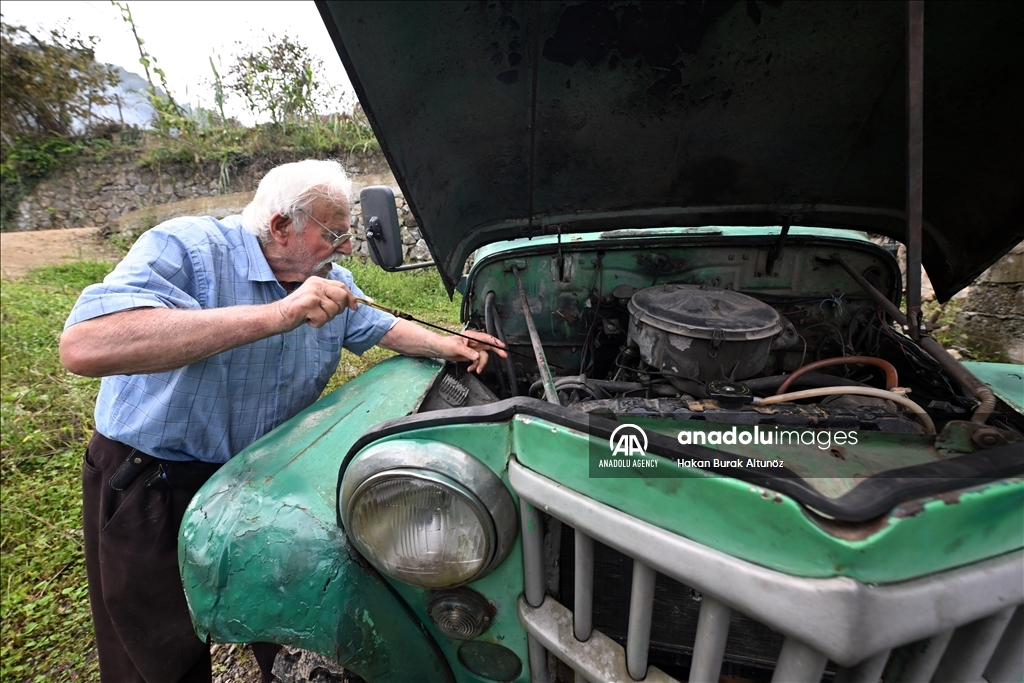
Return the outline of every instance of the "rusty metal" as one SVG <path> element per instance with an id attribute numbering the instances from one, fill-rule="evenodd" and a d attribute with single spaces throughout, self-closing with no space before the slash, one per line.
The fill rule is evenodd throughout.
<path id="1" fill-rule="evenodd" d="M 519 268 L 514 265 L 511 269 L 518 287 L 523 313 L 531 340 L 544 389 L 545 397 L 547 401 L 556 405 L 561 405 L 554 385 L 541 341 L 530 309 L 529 304 L 519 273 Z"/>
<path id="2" fill-rule="evenodd" d="M 936 447 L 945 451 L 968 453 L 1016 442 L 1021 439 L 1012 432 L 994 427 L 960 420 L 951 420 L 945 426 L 936 441 Z"/>
<path id="3" fill-rule="evenodd" d="M 909 0 L 908 5 L 907 61 L 907 248 L 906 256 L 907 268 L 907 311 L 904 329 L 914 341 L 920 341 L 922 332 L 921 305 L 921 266 L 922 260 L 921 239 L 923 200 L 923 91 L 924 87 L 923 62 L 924 0 Z"/>
<path id="4" fill-rule="evenodd" d="M 1007 437 L 1004 432 L 994 427 L 985 426 L 980 428 L 975 431 L 971 438 L 974 443 L 981 448 L 988 448 L 1002 445 L 1008 442 Z"/>
<path id="5" fill-rule="evenodd" d="M 974 397 L 981 402 L 972 415 L 971 422 L 983 425 L 995 409 L 996 397 L 992 390 L 946 351 L 941 345 L 930 336 L 922 335 L 919 343 L 921 348 L 955 379 Z M 847 271 L 850 275 L 874 301 L 906 330 L 908 319 L 900 310 L 851 266 L 837 254 L 833 254 L 832 258 Z"/>
<path id="6" fill-rule="evenodd" d="M 783 222 L 780 233 L 776 241 L 769 250 L 766 258 L 765 273 L 765 277 L 771 277 L 774 270 L 774 266 L 781 254 L 785 240 L 791 227 L 789 222 Z"/>

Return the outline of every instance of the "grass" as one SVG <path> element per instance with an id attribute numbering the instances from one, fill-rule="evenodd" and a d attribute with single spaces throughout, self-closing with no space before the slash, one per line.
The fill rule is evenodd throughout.
<path id="1" fill-rule="evenodd" d="M 97 676 L 78 676 L 95 669 L 90 644 L 92 639 L 81 537 L 80 458 L 92 424 L 92 411 L 99 380 L 78 377 L 64 371 L 57 360 L 57 343 L 64 322 L 83 285 L 101 278 L 110 268 L 110 264 L 82 262 L 34 272 L 23 282 L 4 282 L 0 295 L 0 362 L 2 366 L 0 417 L 0 600 L 4 630 L 0 639 L 0 677 L 5 681 L 90 680 Z"/>
<path id="2" fill-rule="evenodd" d="M 460 328 L 459 318 L 461 298 L 450 300 L 438 274 L 431 270 L 415 270 L 402 273 L 389 273 L 365 261 L 349 259 L 343 265 L 351 270 L 355 281 L 362 290 L 380 304 L 407 312 L 420 319 L 455 331 Z M 325 392 L 329 393 L 373 365 L 396 354 L 379 347 L 374 347 L 360 357 L 348 351 L 344 351 L 337 371 L 328 384 Z"/>
<path id="3" fill-rule="evenodd" d="M 134 159 L 139 166 L 160 168 L 162 164 L 182 164 L 186 169 L 216 164 L 223 192 L 230 186 L 233 175 L 253 162 L 269 158 L 278 162 L 342 157 L 351 152 L 379 152 L 380 146 L 364 118 L 333 114 L 329 119 L 273 124 L 262 124 L 249 128 L 233 125 L 202 125 L 184 118 L 182 127 L 174 134 L 149 131 L 133 141 L 116 144 L 102 138 L 74 139 L 52 136 L 40 140 L 19 139 L 4 147 L 4 162 L 0 167 L 0 230 L 13 229 L 19 203 L 40 183 L 52 177 L 60 170 L 111 159 Z"/>
<path id="4" fill-rule="evenodd" d="M 251 128 L 225 126 L 203 128 L 186 135 L 148 135 L 140 159 L 141 164 L 148 166 L 170 161 L 177 161 L 185 164 L 211 162 L 220 164 L 222 174 L 249 160 L 265 157 L 275 157 L 283 152 L 292 152 L 296 159 L 334 157 L 353 151 L 380 150 L 370 126 L 342 117 L 335 117 L 333 122 L 308 121 L 299 123 L 260 124 Z"/>
<path id="5" fill-rule="evenodd" d="M 57 345 L 64 322 L 82 288 L 101 279 L 113 267 L 108 263 L 80 262 L 35 270 L 21 281 L 4 281 L 0 294 L 0 397 L 0 510 L 0 604 L 3 627 L 0 636 L 0 681 L 98 681 L 82 549 L 80 482 L 81 456 L 93 427 L 93 407 L 100 380 L 72 376 L 58 364 Z M 450 301 L 436 272 L 388 273 L 353 259 L 346 264 L 365 293 L 382 303 L 406 311 L 426 321 L 457 328 L 460 304 Z M 360 358 L 346 351 L 326 391 L 332 391 L 391 353 L 375 347 Z"/>

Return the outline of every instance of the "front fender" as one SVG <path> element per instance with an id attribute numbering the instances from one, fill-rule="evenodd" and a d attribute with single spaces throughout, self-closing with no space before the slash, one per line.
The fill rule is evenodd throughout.
<path id="1" fill-rule="evenodd" d="M 409 414 L 442 366 L 432 361 L 397 358 L 381 363 L 253 444 L 218 471 L 197 494 L 186 511 L 179 538 L 179 557 L 186 596 L 198 637 L 219 642 L 271 642 L 299 647 L 323 654 L 370 681 L 454 680 L 449 666 L 426 631 L 388 584 L 351 549 L 343 532 L 336 525 L 335 481 L 338 465 L 351 445 L 365 430 L 378 422 Z"/>

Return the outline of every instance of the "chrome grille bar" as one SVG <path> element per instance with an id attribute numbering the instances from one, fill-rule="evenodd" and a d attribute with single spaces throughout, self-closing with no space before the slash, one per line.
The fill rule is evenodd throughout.
<path id="1" fill-rule="evenodd" d="M 884 683 L 915 683 L 919 681 L 930 681 L 938 666 L 940 660 L 953 633 L 951 629 L 900 648 L 893 654 L 893 660 L 886 672 Z"/>
<path id="2" fill-rule="evenodd" d="M 980 679 L 1006 628 L 1016 608 L 1009 607 L 987 618 L 966 625 L 956 630 L 945 651 L 933 683 L 958 683 L 962 681 L 976 681 Z"/>
<path id="3" fill-rule="evenodd" d="M 550 679 L 547 668 L 547 656 L 545 646 L 532 634 L 528 634 L 528 653 L 531 678 L 532 683 L 547 683 Z"/>
<path id="4" fill-rule="evenodd" d="M 881 677 L 884 669 L 889 659 L 891 651 L 887 650 L 852 667 L 845 667 L 838 670 L 833 683 L 877 683 Z"/>
<path id="5" fill-rule="evenodd" d="M 634 559 L 626 652 L 628 672 L 633 679 L 641 681 L 646 675 L 650 633 L 653 611 L 654 592 L 657 574 L 654 569 L 638 560 Z"/>
<path id="6" fill-rule="evenodd" d="M 578 641 L 587 641 L 591 635 L 592 625 L 594 556 L 593 539 L 585 533 L 577 529 L 575 533 L 575 562 L 574 585 L 574 636 Z"/>
<path id="7" fill-rule="evenodd" d="M 549 596 L 539 608 L 530 607 L 524 598 L 519 599 L 518 610 L 519 618 L 529 633 L 531 642 L 537 642 L 545 648 L 554 651 L 560 659 L 576 671 L 578 683 L 582 675 L 590 681 L 628 683 L 632 677 L 627 673 L 625 651 L 621 646 L 598 630 L 593 631 L 590 639 L 585 642 L 578 642 L 573 635 L 572 613 L 566 608 Z M 644 683 L 681 683 L 652 665 L 648 669 Z M 541 678 L 533 678 L 533 683 L 547 681 L 547 672 L 542 670 Z"/>
<path id="8" fill-rule="evenodd" d="M 707 594 L 702 597 L 689 680 L 690 683 L 718 683 L 728 634 L 731 609 L 723 603 Z"/>
<path id="9" fill-rule="evenodd" d="M 817 683 L 821 678 L 828 660 L 826 656 L 804 643 L 794 638 L 789 637 L 785 639 L 772 679 L 772 683 Z"/>
<path id="10" fill-rule="evenodd" d="M 1001 636 L 1024 631 L 1024 616 L 1013 616 L 1015 607 L 1024 603 L 1024 551 L 1018 550 L 968 566 L 894 584 L 868 585 L 843 577 L 821 579 L 797 577 L 755 565 L 687 539 L 598 502 L 526 468 L 513 458 L 509 463 L 509 481 L 521 499 L 525 592 L 518 616 L 530 634 L 530 668 L 535 683 L 547 681 L 546 648 L 588 680 L 602 683 L 629 678 L 648 680 L 672 680 L 647 662 L 655 580 L 659 572 L 703 594 L 692 671 L 714 681 L 721 666 L 731 608 L 787 636 L 775 670 L 774 681 L 819 681 L 829 658 L 841 666 L 837 682 L 877 681 L 879 667 L 886 666 L 886 682 L 930 680 L 955 629 L 959 629 L 958 648 L 985 648 L 984 660 L 999 668 L 1014 671 L 1023 647 Z M 634 573 L 626 651 L 592 626 L 594 540 L 634 559 Z M 588 565 L 583 581 L 577 576 L 576 601 L 582 600 L 579 619 L 551 598 L 545 599 L 544 527 L 541 520 L 546 515 L 575 528 L 580 565 Z M 589 630 L 587 641 L 577 638 L 577 627 L 580 635 Z M 887 665 L 888 650 L 898 646 Z"/>
<path id="11" fill-rule="evenodd" d="M 775 630 L 813 646 L 841 666 L 851 666 L 892 646 L 927 638 L 940 630 L 962 625 L 1024 601 L 1024 551 L 1016 551 L 973 565 L 949 570 L 915 580 L 886 585 L 867 585 L 845 577 L 814 579 L 791 576 L 728 555 L 631 516 L 578 493 L 528 469 L 513 459 L 509 463 L 509 480 L 522 499 L 541 501 L 545 511 L 572 527 L 582 529 L 597 541 L 651 566 L 655 570 L 723 602 Z"/>
<path id="12" fill-rule="evenodd" d="M 1024 680 L 1024 605 L 1017 608 L 1015 613 L 1005 631 L 1002 639 L 984 673 L 985 679 L 989 681 L 1019 681 Z"/>
<path id="13" fill-rule="evenodd" d="M 525 593 L 526 598 L 531 606 L 539 607 L 543 601 L 545 590 L 545 579 L 543 549 L 543 527 L 540 516 L 536 508 L 525 499 L 520 498 L 520 514 L 523 552 Z"/>

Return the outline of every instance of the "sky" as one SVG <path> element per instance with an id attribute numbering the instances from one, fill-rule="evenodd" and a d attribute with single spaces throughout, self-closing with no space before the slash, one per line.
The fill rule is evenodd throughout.
<path id="1" fill-rule="evenodd" d="M 214 77 L 208 59 L 221 60 L 218 69 L 223 77 L 242 45 L 253 48 L 262 45 L 267 34 L 287 35 L 306 45 L 312 54 L 323 59 L 328 79 L 346 94 L 349 102 L 355 102 L 351 86 L 313 2 L 297 1 L 224 2 L 216 1 L 151 1 L 129 2 L 138 32 L 146 47 L 166 74 L 171 91 L 178 101 L 215 109 L 211 82 Z M 110 3 L 99 0 L 47 1 L 4 0 L 0 9 L 6 23 L 23 25 L 30 30 L 42 33 L 61 24 L 83 36 L 97 36 L 96 56 L 99 61 L 120 66 L 144 76 L 137 47 L 129 26 L 121 17 L 120 11 Z M 237 95 L 226 102 L 225 111 L 247 124 L 255 122 Z M 317 103 L 322 112 L 338 110 L 334 103 Z"/>

